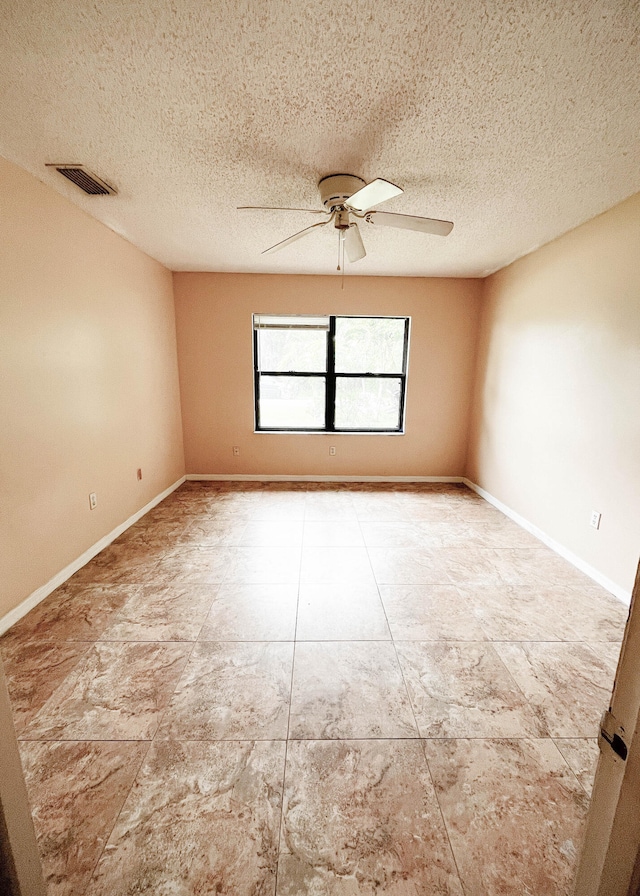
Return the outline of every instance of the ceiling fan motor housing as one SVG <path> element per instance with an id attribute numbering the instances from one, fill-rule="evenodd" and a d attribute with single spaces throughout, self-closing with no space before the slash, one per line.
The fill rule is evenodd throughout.
<path id="1" fill-rule="evenodd" d="M 345 174 L 329 175 L 323 179 L 318 183 L 322 205 L 329 211 L 342 208 L 348 199 L 365 185 L 365 181 L 357 176 Z"/>

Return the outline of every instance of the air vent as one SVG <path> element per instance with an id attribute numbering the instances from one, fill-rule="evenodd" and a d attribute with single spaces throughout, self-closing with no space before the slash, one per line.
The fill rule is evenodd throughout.
<path id="1" fill-rule="evenodd" d="M 61 174 L 76 185 L 86 193 L 90 195 L 114 195 L 118 192 L 106 182 L 89 171 L 83 165 L 73 164 L 62 164 L 48 163 L 46 167 L 53 167 Z"/>

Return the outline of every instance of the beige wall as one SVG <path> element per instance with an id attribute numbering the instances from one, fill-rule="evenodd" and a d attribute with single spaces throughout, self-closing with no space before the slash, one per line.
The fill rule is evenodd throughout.
<path id="1" fill-rule="evenodd" d="M 340 277 L 175 273 L 174 282 L 186 466 L 188 473 L 209 474 L 354 475 L 414 476 L 463 475 L 481 288 L 480 280 L 345 277 L 343 290 Z M 254 434 L 252 346 L 252 317 L 253 313 L 410 315 L 412 321 L 405 436 Z M 329 457 L 329 445 L 336 445 L 337 456 Z M 239 446 L 241 455 L 234 459 L 231 447 Z"/>
<path id="2" fill-rule="evenodd" d="M 640 548 L 640 194 L 496 274 L 486 280 L 468 466 L 468 477 L 622 588 L 631 591 Z M 592 509 L 603 513 L 599 532 L 588 525 Z"/>
<path id="3" fill-rule="evenodd" d="M 171 273 L 24 171 L 0 159 L 0 536 L 1 566 L 0 618 L 184 473 Z M 89 511 L 88 494 L 93 491 L 98 495 L 98 509 Z M 142 483 L 135 478 L 138 466 L 144 471 Z"/>

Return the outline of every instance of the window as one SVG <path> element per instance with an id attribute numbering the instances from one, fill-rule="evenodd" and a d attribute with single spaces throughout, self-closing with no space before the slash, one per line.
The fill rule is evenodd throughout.
<path id="1" fill-rule="evenodd" d="M 409 317 L 312 316 L 280 316 L 256 314 L 253 319 L 254 333 L 255 420 L 257 431 L 341 432 L 360 432 L 403 433 L 409 330 Z"/>

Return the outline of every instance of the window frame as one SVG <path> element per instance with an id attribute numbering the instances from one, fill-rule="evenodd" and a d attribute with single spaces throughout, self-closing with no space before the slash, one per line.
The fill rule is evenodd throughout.
<path id="1" fill-rule="evenodd" d="M 256 324 L 256 319 L 263 317 L 284 318 L 292 319 L 292 315 L 276 314 L 270 315 L 254 314 L 252 318 L 253 324 L 254 409 L 254 432 L 259 433 L 327 434 L 346 435 L 354 434 L 381 435 L 404 435 L 411 317 L 403 315 L 353 315 L 345 314 L 323 315 L 330 323 L 326 331 L 326 369 L 321 372 L 307 371 L 259 370 L 259 356 L 258 333 L 260 326 Z M 336 323 L 337 319 L 364 319 L 403 320 L 404 326 L 402 371 L 397 373 L 347 372 L 335 372 L 335 351 Z M 325 380 L 325 405 L 324 426 L 315 428 L 305 427 L 264 427 L 260 425 L 260 381 L 262 376 L 273 377 L 283 376 L 289 377 L 320 378 Z M 371 428 L 349 429 L 335 427 L 335 415 L 336 383 L 340 379 L 385 379 L 400 380 L 400 390 L 397 427 L 381 429 Z M 297 315 L 301 321 L 305 319 L 305 315 Z"/>

